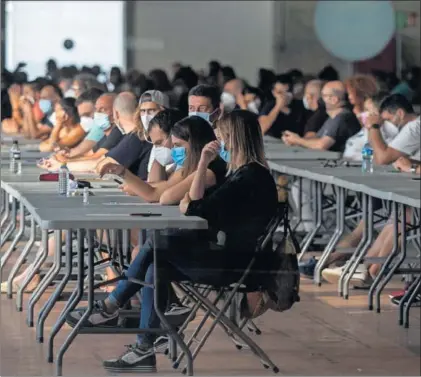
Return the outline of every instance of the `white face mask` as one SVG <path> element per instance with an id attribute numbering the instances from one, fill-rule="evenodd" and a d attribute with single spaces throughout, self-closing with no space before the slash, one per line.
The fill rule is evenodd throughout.
<path id="1" fill-rule="evenodd" d="M 256 114 L 258 114 L 259 113 L 260 101 L 256 100 L 251 102 L 247 105 L 248 110 Z"/>
<path id="2" fill-rule="evenodd" d="M 72 89 L 67 90 L 64 94 L 64 97 L 67 98 L 76 98 L 75 91 Z"/>
<path id="3" fill-rule="evenodd" d="M 122 135 L 125 135 L 126 134 L 125 130 L 121 127 L 118 121 L 115 121 L 115 124 L 117 128 L 118 128 Z"/>
<path id="4" fill-rule="evenodd" d="M 311 110 L 310 107 L 310 106 L 306 97 L 303 97 L 303 105 L 306 110 Z"/>
<path id="5" fill-rule="evenodd" d="M 155 151 L 154 152 L 155 159 L 161 166 L 165 166 L 169 165 L 173 163 L 173 160 L 171 154 L 171 149 L 166 147 L 160 146 L 154 147 Z"/>
<path id="6" fill-rule="evenodd" d="M 90 130 L 94 125 L 94 119 L 90 117 L 84 116 L 83 115 L 80 119 L 80 123 L 85 132 L 89 132 Z"/>
<path id="7" fill-rule="evenodd" d="M 221 101 L 223 104 L 225 112 L 226 111 L 231 111 L 235 108 L 236 104 L 236 99 L 232 94 L 225 92 L 223 92 L 221 96 Z"/>
<path id="8" fill-rule="evenodd" d="M 149 130 L 148 129 L 149 124 L 151 120 L 152 120 L 155 115 L 156 114 L 149 114 L 145 115 L 142 115 L 141 118 L 142 123 L 145 131 Z"/>

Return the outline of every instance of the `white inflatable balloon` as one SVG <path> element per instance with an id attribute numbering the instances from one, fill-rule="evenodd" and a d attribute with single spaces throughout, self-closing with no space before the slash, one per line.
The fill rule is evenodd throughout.
<path id="1" fill-rule="evenodd" d="M 318 1 L 316 7 L 314 23 L 316 33 L 318 38 L 324 47 L 333 55 L 347 61 L 357 61 L 369 59 L 375 56 L 383 50 L 389 42 L 393 36 L 395 31 L 395 14 L 394 9 L 390 1 L 385 1 L 381 0 L 373 1 Z"/>

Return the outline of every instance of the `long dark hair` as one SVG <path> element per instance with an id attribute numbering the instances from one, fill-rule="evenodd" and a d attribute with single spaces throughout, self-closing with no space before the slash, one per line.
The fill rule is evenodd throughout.
<path id="1" fill-rule="evenodd" d="M 183 167 L 183 178 L 184 178 L 196 170 L 198 165 L 203 147 L 210 142 L 216 140 L 215 134 L 210 124 L 202 118 L 197 116 L 191 116 L 183 119 L 175 124 L 171 132 L 172 135 L 189 143 L 190 145 L 190 150 L 187 154 L 187 157 Z"/>
<path id="2" fill-rule="evenodd" d="M 76 103 L 76 99 L 67 97 L 60 100 L 59 104 L 67 115 L 68 115 L 71 120 L 71 124 L 75 125 L 80 123 L 80 118 L 77 110 Z"/>

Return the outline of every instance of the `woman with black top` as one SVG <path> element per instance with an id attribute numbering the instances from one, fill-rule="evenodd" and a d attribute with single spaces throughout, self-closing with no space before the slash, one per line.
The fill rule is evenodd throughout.
<path id="1" fill-rule="evenodd" d="M 180 210 L 188 216 L 200 216 L 207 220 L 209 225 L 209 231 L 179 231 L 168 236 L 161 237 L 157 242 L 160 274 L 159 285 L 159 307 L 165 311 L 168 299 L 168 289 L 170 281 L 187 280 L 205 283 L 222 283 L 229 284 L 237 281 L 253 256 L 259 237 L 264 234 L 266 227 L 275 213 L 277 204 L 277 194 L 276 187 L 265 161 L 261 129 L 256 114 L 242 110 L 236 110 L 225 115 L 217 123 L 218 133 L 220 140 L 209 143 L 202 151 L 200 161 L 189 192 L 180 204 Z M 153 344 L 156 336 L 152 334 L 140 334 L 135 345 L 129 346 L 127 351 L 120 358 L 104 362 L 104 369 L 117 372 L 156 372 L 156 362 Z M 125 281 L 104 301 L 97 304 L 86 326 L 108 325 L 118 317 L 119 308 L 140 290 L 138 285 Z M 153 269 L 153 240 L 148 240 L 127 272 L 128 276 L 152 283 Z M 204 177 L 209 165 L 219 156 L 228 162 L 229 172 L 226 180 L 223 185 L 206 195 Z M 160 322 L 153 308 L 153 288 L 143 287 L 142 300 L 140 329 L 159 328 Z M 219 245 L 215 243 L 217 230 L 225 233 L 225 245 Z M 76 311 L 70 315 L 79 319 L 81 313 Z"/>

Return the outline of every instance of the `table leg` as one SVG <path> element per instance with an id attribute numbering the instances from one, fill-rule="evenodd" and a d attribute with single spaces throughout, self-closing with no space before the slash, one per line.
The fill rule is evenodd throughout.
<path id="1" fill-rule="evenodd" d="M 350 269 L 343 282 L 343 288 L 344 298 L 348 300 L 349 294 L 349 287 L 350 281 L 358 266 L 363 259 L 367 252 L 373 241 L 373 235 L 374 231 L 373 222 L 373 206 L 372 199 L 373 199 L 370 195 L 367 202 L 368 206 L 368 215 L 367 228 L 368 232 L 367 241 L 363 248 L 362 248 L 360 253 L 357 255 L 355 260 L 353 264 L 350 263 Z"/>
<path id="2" fill-rule="evenodd" d="M 336 222 L 336 228 L 334 233 L 331 239 L 325 249 L 321 257 L 316 266 L 314 274 L 314 280 L 320 287 L 321 283 L 321 271 L 324 266 L 326 261 L 333 251 L 342 236 L 344 232 L 345 226 L 345 188 L 338 187 L 337 197 Z"/>
<path id="3" fill-rule="evenodd" d="M 380 297 L 381 293 L 384 288 L 385 284 L 380 284 L 382 280 L 385 276 L 386 272 L 393 260 L 396 256 L 399 250 L 399 242 L 398 235 L 399 231 L 398 226 L 398 204 L 393 201 L 392 205 L 394 229 L 394 237 L 393 248 L 391 253 L 386 260 L 381 269 L 379 273 L 376 277 L 369 291 L 368 298 L 368 309 L 373 311 L 373 303 L 374 293 L 376 293 L 376 303 L 377 313 L 380 313 Z"/>
<path id="4" fill-rule="evenodd" d="M 39 315 L 37 326 L 37 339 L 39 343 L 43 343 L 44 331 L 44 327 L 45 321 L 57 301 L 58 300 L 71 276 L 72 266 L 72 262 L 71 258 L 72 254 L 72 230 L 68 229 L 66 235 L 66 256 L 67 268 L 66 273 L 64 277 L 42 309 Z M 59 250 L 60 250 L 59 254 L 56 250 L 55 257 L 56 263 L 58 264 L 57 273 L 59 272 L 62 266 L 62 256 L 61 252 L 62 246 L 62 240 L 60 236 L 60 240 L 56 240 L 56 249 L 60 244 Z M 70 266 L 69 263 L 69 254 L 70 256 Z"/>
<path id="5" fill-rule="evenodd" d="M 68 336 L 58 352 L 56 366 L 56 372 L 57 376 L 62 376 L 63 359 L 65 353 L 72 343 L 78 334 L 80 329 L 85 321 L 92 313 L 94 300 L 94 256 L 93 237 L 92 230 L 88 230 L 88 272 L 87 270 L 88 278 L 88 305 L 87 309 L 79 321 Z M 72 304 L 75 307 L 79 303 L 83 296 L 84 290 L 84 253 L 83 244 L 78 242 L 78 267 L 79 271 L 78 276 L 78 291 L 77 296 Z M 64 318 L 73 308 L 69 306 L 67 312 L 63 314 Z M 80 240 L 80 234 L 81 230 L 78 230 L 78 240 Z"/>
<path id="6" fill-rule="evenodd" d="M 9 259 L 17 244 L 21 239 L 24 233 L 25 225 L 24 207 L 22 203 L 19 203 L 19 209 L 20 221 L 19 230 L 18 232 L 9 246 L 9 247 L 6 252 L 2 255 L 0 263 L 0 281 L 2 281 L 2 275 L 3 269 L 8 260 Z M 11 294 L 11 289 L 10 292 Z"/>
<path id="7" fill-rule="evenodd" d="M 321 227 L 322 223 L 323 212 L 322 201 L 322 190 L 321 183 L 317 182 L 314 182 L 316 194 L 315 207 L 315 212 L 316 222 L 315 227 L 306 237 L 303 241 L 303 244 L 301 248 L 301 252 L 298 257 L 298 261 L 301 261 L 304 255 L 314 238 L 317 234 Z"/>
<path id="8" fill-rule="evenodd" d="M 17 203 L 16 198 L 13 198 L 12 200 L 11 221 L 6 228 L 0 241 L 0 247 L 2 247 L 12 234 L 16 228 L 17 205 Z"/>
<path id="9" fill-rule="evenodd" d="M 2 228 L 6 222 L 9 216 L 10 212 L 9 195 L 6 191 L 4 197 L 5 205 L 5 209 L 3 218 L 1 220 L 0 227 Z"/>
<path id="10" fill-rule="evenodd" d="M 78 283 L 76 287 L 65 306 L 61 312 L 56 322 L 51 331 L 48 343 L 48 350 L 47 361 L 51 364 L 53 361 L 54 339 L 66 321 L 66 316 L 75 309 L 77 305 L 83 297 L 84 271 L 84 252 L 80 253 L 79 250 L 84 250 L 84 237 L 81 231 L 77 231 L 78 265 Z M 69 280 L 71 276 L 73 268 L 73 261 L 72 248 L 67 243 L 66 254 L 66 262 L 68 269 L 64 278 L 65 283 L 62 284 L 65 286 Z M 71 239 L 70 244 L 71 246 Z"/>
<path id="11" fill-rule="evenodd" d="M 351 266 L 352 262 L 364 247 L 367 241 L 368 235 L 367 226 L 368 222 L 368 218 L 367 207 L 368 209 L 367 201 L 368 201 L 367 197 L 364 193 L 362 196 L 362 218 L 364 225 L 363 236 L 360 242 L 351 257 L 348 263 L 344 267 L 344 269 L 338 282 L 338 293 L 341 298 L 343 295 L 343 282 Z"/>
<path id="12" fill-rule="evenodd" d="M 5 191 L 1 189 L 0 190 L 0 203 L 1 201 L 0 216 L 5 211 L 6 207 L 5 196 Z"/>
<path id="13" fill-rule="evenodd" d="M 169 333 L 169 337 L 175 340 L 175 341 L 180 348 L 185 354 L 187 359 L 187 375 L 192 376 L 193 374 L 193 360 L 192 355 L 190 350 L 185 343 L 176 330 L 170 325 L 165 317 L 164 313 L 160 309 L 158 304 L 159 294 L 158 290 L 159 282 L 158 262 L 157 253 L 157 246 L 158 231 L 154 230 L 153 233 L 153 241 L 154 249 L 153 247 L 154 259 L 154 308 L 156 313 L 160 320 L 162 325 Z"/>
<path id="14" fill-rule="evenodd" d="M 38 286 L 33 292 L 29 301 L 27 315 L 27 322 L 29 327 L 33 327 L 34 323 L 34 311 L 35 305 L 38 301 L 43 291 L 43 286 L 48 279 L 51 271 L 52 271 L 53 267 L 52 267 L 45 276 Z M 28 284 L 39 270 L 47 258 L 48 254 L 48 231 L 44 230 L 43 233 L 43 248 L 42 253 L 37 261 L 28 277 L 31 277 L 31 280 L 28 280 Z"/>
<path id="15" fill-rule="evenodd" d="M 24 261 L 32 248 L 36 238 L 36 233 L 35 220 L 31 217 L 31 230 L 30 237 L 28 241 L 22 251 L 21 254 L 15 263 L 10 273 L 8 278 L 7 289 L 7 297 L 11 299 L 12 295 L 13 281 L 22 265 L 23 265 Z M 24 231 L 24 226 L 21 225 L 21 229 L 9 248 L 8 252 L 12 252 L 16 243 L 18 242 L 22 235 Z M 24 218 L 24 209 L 22 204 L 21 207 L 21 222 L 25 223 L 22 218 Z M 5 259 L 7 260 L 8 256 L 5 255 Z"/>
<path id="16" fill-rule="evenodd" d="M 411 307 L 412 303 L 415 299 L 416 295 L 420 293 L 421 283 L 421 275 L 419 275 L 411 286 L 407 293 L 406 292 L 405 296 L 400 300 L 403 301 L 402 305 L 404 305 L 403 312 L 403 324 L 404 328 L 408 328 L 409 326 L 409 311 Z M 399 308 L 400 314 L 402 310 L 401 307 L 401 302 Z M 408 295 L 410 296 L 408 297 L 404 297 Z"/>
<path id="17" fill-rule="evenodd" d="M 297 206 L 298 208 L 298 212 L 297 223 L 294 228 L 293 231 L 295 231 L 301 223 L 302 221 L 302 184 L 303 178 L 301 177 L 298 178 L 299 193 L 298 198 L 298 202 Z"/>

